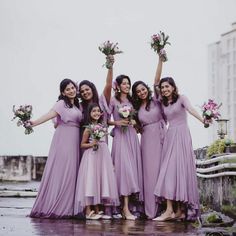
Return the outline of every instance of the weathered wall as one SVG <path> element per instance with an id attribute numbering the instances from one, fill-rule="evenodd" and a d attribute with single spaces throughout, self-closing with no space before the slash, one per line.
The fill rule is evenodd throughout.
<path id="1" fill-rule="evenodd" d="M 0 181 L 23 181 L 40 180 L 43 172 L 44 166 L 45 166 L 47 157 L 35 157 L 28 155 L 30 156 L 0 156 Z"/>
<path id="2" fill-rule="evenodd" d="M 209 175 L 214 174 L 225 172 L 231 173 L 232 175 L 221 176 L 217 177 L 210 177 L 206 178 L 198 176 L 198 183 L 199 189 L 200 203 L 205 206 L 212 208 L 215 210 L 220 211 L 227 214 L 236 219 L 236 176 L 232 174 L 235 173 L 235 169 L 232 167 L 233 169 L 230 168 L 226 169 L 220 169 L 216 171 L 204 173 L 205 175 Z M 195 150 L 196 158 L 199 160 L 206 160 L 206 148 Z M 215 167 L 219 164 L 226 163 L 235 163 L 235 159 L 230 159 L 232 160 L 221 162 L 215 162 L 211 164 L 203 165 L 197 167 L 202 169 L 206 168 Z M 236 154 L 231 152 L 235 150 L 230 150 L 231 156 Z M 221 156 L 225 155 L 223 152 Z M 221 155 L 217 155 L 218 157 Z M 214 160 L 214 156 L 213 158 L 212 160 Z"/>

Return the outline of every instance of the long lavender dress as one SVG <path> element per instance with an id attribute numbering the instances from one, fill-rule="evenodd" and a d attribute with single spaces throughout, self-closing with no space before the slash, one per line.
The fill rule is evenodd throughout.
<path id="1" fill-rule="evenodd" d="M 161 161 L 161 156 L 163 140 L 165 132 L 165 123 L 162 116 L 161 108 L 161 104 L 154 97 L 151 101 L 150 106 L 148 111 L 144 108 L 147 106 L 141 106 L 138 112 L 138 118 L 142 125 L 143 129 L 141 136 L 141 150 L 143 169 L 144 194 L 144 201 L 145 213 L 150 220 L 155 217 L 157 213 L 158 207 L 154 193 L 154 189 L 157 182 L 158 177 L 160 169 Z"/>
<path id="2" fill-rule="evenodd" d="M 123 131 L 121 127 L 115 126 L 113 134 L 114 136 L 112 146 L 112 157 L 115 168 L 115 172 L 117 181 L 118 188 L 118 192 L 120 196 L 128 196 L 134 193 L 139 193 L 139 200 L 143 200 L 143 195 L 142 170 L 141 155 L 140 146 L 138 138 L 136 131 L 132 126 L 128 126 L 126 131 Z M 120 103 L 116 98 L 112 98 L 110 104 L 110 112 L 113 116 L 113 120 L 121 120 L 120 116 L 118 112 L 118 108 L 124 105 L 128 105 L 132 107 L 132 104 L 128 101 Z"/>
<path id="3" fill-rule="evenodd" d="M 98 146 L 98 150 L 95 151 L 91 148 L 85 150 L 80 165 L 78 176 L 77 186 L 76 191 L 76 197 L 75 212 L 82 212 L 85 206 L 91 205 L 104 204 L 112 206 L 119 206 L 119 199 L 116 181 L 114 169 L 112 162 L 111 155 L 104 137 L 99 142 Z"/>
<path id="4" fill-rule="evenodd" d="M 187 114 L 186 109 L 190 108 L 191 106 L 188 99 L 184 96 L 180 95 L 176 103 L 168 106 L 163 106 L 165 114 L 169 123 L 169 126 L 164 140 L 163 149 L 163 156 L 161 168 L 157 183 L 154 192 L 156 196 L 167 199 L 186 203 L 186 207 L 188 208 L 188 219 L 193 219 L 197 217 L 199 213 L 199 201 L 195 163 L 195 158 L 192 146 L 192 141 L 187 122 Z"/>
<path id="5" fill-rule="evenodd" d="M 75 194 L 76 182 L 79 166 L 79 126 L 82 115 L 81 111 L 77 107 L 69 108 L 65 105 L 64 101 L 62 99 L 56 103 L 52 109 L 58 113 L 57 120 L 58 124 L 53 137 L 47 161 L 44 171 L 37 197 L 31 212 L 30 217 L 51 218 L 66 218 L 74 215 Z"/>

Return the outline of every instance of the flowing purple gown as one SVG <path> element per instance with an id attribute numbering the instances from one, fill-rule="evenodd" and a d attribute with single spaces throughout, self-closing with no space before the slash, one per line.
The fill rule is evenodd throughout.
<path id="1" fill-rule="evenodd" d="M 134 193 L 139 193 L 139 200 L 143 200 L 143 188 L 141 154 L 139 140 L 135 129 L 131 126 L 126 127 L 128 128 L 124 132 L 121 127 L 116 126 L 113 131 L 114 136 L 112 146 L 112 157 L 115 168 L 115 172 L 117 181 L 118 188 L 118 192 L 120 196 L 128 196 Z M 132 104 L 128 101 L 120 103 L 116 98 L 112 98 L 110 104 L 110 112 L 113 116 L 113 120 L 121 120 L 120 116 L 118 112 L 118 108 L 124 105 L 132 106 Z"/>
<path id="2" fill-rule="evenodd" d="M 85 206 L 92 205 L 103 204 L 111 206 L 119 206 L 119 199 L 116 181 L 114 169 L 112 162 L 111 155 L 104 137 L 99 142 L 98 146 L 98 150 L 94 151 L 93 148 L 86 149 L 83 154 L 83 157 L 81 161 L 77 180 L 76 197 L 75 212 L 77 211 L 78 213 L 82 212 Z"/>
<path id="3" fill-rule="evenodd" d="M 158 207 L 154 193 L 154 189 L 157 182 L 158 177 L 160 169 L 161 161 L 161 156 L 163 140 L 166 128 L 165 127 L 165 123 L 162 116 L 161 108 L 161 104 L 154 97 L 150 104 L 149 110 L 147 112 L 145 106 L 141 106 L 138 112 L 138 117 L 143 129 L 141 136 L 141 150 L 143 169 L 144 194 L 144 201 L 145 213 L 148 218 L 151 219 L 155 217 L 157 213 Z"/>
<path id="4" fill-rule="evenodd" d="M 195 219 L 199 214 L 199 201 L 196 172 L 195 163 L 195 158 L 192 145 L 192 141 L 187 122 L 187 114 L 186 109 L 190 108 L 191 106 L 188 99 L 184 96 L 180 95 L 176 103 L 167 106 L 163 106 L 164 112 L 167 118 L 169 125 L 164 141 L 163 148 L 163 152 L 161 168 L 157 183 L 154 191 L 155 195 L 159 197 L 184 203 L 188 209 L 187 215 L 188 219 Z"/>
<path id="5" fill-rule="evenodd" d="M 58 113 L 57 121 L 58 125 L 55 131 L 52 141 L 43 175 L 37 197 L 29 217 L 50 218 L 66 218 L 74 215 L 75 195 L 76 183 L 79 166 L 79 126 L 82 115 L 81 111 L 77 107 L 67 108 L 63 100 L 61 100 L 56 103 L 52 109 Z"/>

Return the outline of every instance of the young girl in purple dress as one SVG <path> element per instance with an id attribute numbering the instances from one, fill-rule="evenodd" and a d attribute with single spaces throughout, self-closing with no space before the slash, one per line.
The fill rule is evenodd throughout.
<path id="1" fill-rule="evenodd" d="M 29 217 L 50 218 L 67 218 L 75 215 L 74 211 L 76 184 L 77 175 L 79 166 L 79 156 L 80 150 L 79 145 L 79 132 L 80 122 L 82 118 L 82 114 L 79 108 L 79 103 L 77 95 L 77 87 L 75 83 L 69 79 L 64 79 L 60 84 L 60 95 L 57 102 L 49 112 L 40 118 L 34 121 L 31 121 L 32 126 L 34 127 L 43 123 L 53 118 L 57 117 L 57 127 L 54 134 L 48 156 L 37 197 Z"/>
<path id="2" fill-rule="evenodd" d="M 138 81 L 133 84 L 132 89 L 132 96 L 135 108 L 138 112 L 138 123 L 140 123 L 141 129 L 141 150 L 143 170 L 144 194 L 144 203 L 145 213 L 148 219 L 153 219 L 156 215 L 158 211 L 158 205 L 154 194 L 154 190 L 159 174 L 161 163 L 161 157 L 163 140 L 166 129 L 161 108 L 161 104 L 156 95 L 152 96 L 152 92 L 146 83 L 142 81 Z M 162 62 L 159 58 L 159 60 L 154 81 L 154 88 L 158 85 L 160 80 L 162 69 Z"/>
<path id="3" fill-rule="evenodd" d="M 113 162 L 115 167 L 115 171 L 118 187 L 119 196 L 123 197 L 123 208 L 122 212 L 125 219 L 134 220 L 137 218 L 133 215 L 132 215 L 129 209 L 129 198 L 132 194 L 139 193 L 139 200 L 143 200 L 142 191 L 142 168 L 140 146 L 137 134 L 135 129 L 133 126 L 135 120 L 128 120 L 124 118 L 123 119 L 119 113 L 119 110 L 126 106 L 126 108 L 132 108 L 132 100 L 129 94 L 131 85 L 131 82 L 129 77 L 125 75 L 120 75 L 115 79 L 116 88 L 115 97 L 112 98 L 110 104 L 110 112 L 113 116 L 113 120 L 108 121 L 110 125 L 116 125 L 113 131 L 112 156 Z"/>
<path id="4" fill-rule="evenodd" d="M 160 172 L 154 192 L 159 199 L 166 199 L 167 207 L 164 213 L 160 216 L 154 219 L 157 221 L 164 221 L 172 219 L 182 219 L 195 220 L 199 215 L 199 201 L 196 172 L 195 163 L 195 158 L 192 146 L 192 142 L 190 133 L 187 122 L 187 111 L 201 122 L 204 123 L 203 119 L 191 105 L 188 99 L 183 95 L 179 95 L 175 82 L 171 77 L 167 77 L 160 80 L 159 88 L 162 96 L 162 106 L 169 125 L 163 144 L 162 161 Z M 175 204 L 177 208 L 173 208 Z"/>
<path id="5" fill-rule="evenodd" d="M 105 126 L 102 123 L 102 113 L 101 109 L 98 104 L 94 103 L 90 103 L 88 107 L 87 112 L 84 118 L 85 124 L 87 124 L 87 128 L 84 130 L 81 144 L 81 148 L 85 149 L 81 162 L 78 175 L 77 186 L 76 207 L 76 211 L 82 212 L 85 208 L 86 219 L 90 219 L 95 220 L 103 217 L 102 216 L 99 211 L 99 205 L 104 204 L 112 206 L 119 206 L 119 199 L 115 175 L 111 157 L 106 140 L 104 135 L 100 140 L 96 139 L 91 132 L 91 126 L 102 127 L 101 137 L 103 134 Z M 94 210 L 91 210 L 93 206 Z"/>

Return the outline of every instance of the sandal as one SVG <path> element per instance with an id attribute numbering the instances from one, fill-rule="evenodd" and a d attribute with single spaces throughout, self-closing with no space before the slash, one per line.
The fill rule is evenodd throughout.
<path id="1" fill-rule="evenodd" d="M 175 219 L 173 215 L 174 213 L 169 214 L 171 215 L 165 215 L 165 213 L 163 213 L 163 214 L 157 217 L 152 219 L 154 221 L 162 222 L 165 221 L 169 221 Z"/>
<path id="2" fill-rule="evenodd" d="M 105 219 L 108 220 L 112 218 L 111 216 L 107 215 L 105 215 L 103 211 L 99 211 L 98 214 L 99 215 L 101 216 L 101 219 Z"/>
<path id="3" fill-rule="evenodd" d="M 88 214 L 90 215 L 86 215 L 86 219 L 89 220 L 97 220 L 101 218 L 103 216 L 96 214 L 95 213 L 93 210 Z"/>

